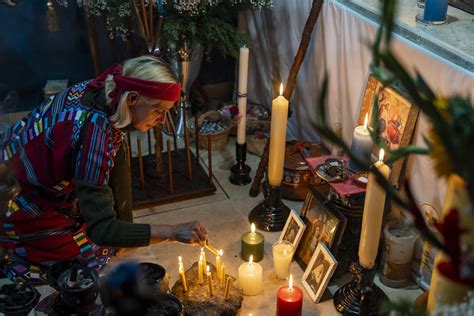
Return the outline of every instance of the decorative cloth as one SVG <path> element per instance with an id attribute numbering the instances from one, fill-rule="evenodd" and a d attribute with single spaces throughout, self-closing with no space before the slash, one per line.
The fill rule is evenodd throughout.
<path id="1" fill-rule="evenodd" d="M 144 80 L 122 75 L 123 67 L 119 64 L 114 64 L 102 73 L 88 85 L 87 89 L 93 91 L 104 88 L 106 78 L 111 74 L 116 85 L 116 88 L 107 95 L 111 98 L 111 102 L 110 106 L 113 114 L 114 113 L 118 105 L 120 98 L 125 91 L 135 91 L 145 96 L 166 101 L 175 101 L 179 99 L 181 91 L 181 87 L 180 83 L 167 83 L 155 81 Z"/>

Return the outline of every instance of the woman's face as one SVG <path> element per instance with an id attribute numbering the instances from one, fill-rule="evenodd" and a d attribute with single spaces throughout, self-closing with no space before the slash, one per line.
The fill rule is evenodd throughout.
<path id="1" fill-rule="evenodd" d="M 145 102 L 145 99 L 138 94 L 130 93 L 129 102 L 130 109 L 132 122 L 131 121 L 132 126 L 141 131 L 145 132 L 159 124 L 164 123 L 166 118 L 166 112 L 173 106 L 174 102 L 170 101 L 157 100 L 150 102 L 149 101 Z"/>

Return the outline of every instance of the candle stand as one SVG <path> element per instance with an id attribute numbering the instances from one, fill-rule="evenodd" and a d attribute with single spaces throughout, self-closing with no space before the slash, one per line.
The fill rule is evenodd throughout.
<path id="1" fill-rule="evenodd" d="M 378 287 L 374 283 L 375 269 L 365 269 L 358 263 L 353 262 L 350 267 L 350 271 L 353 275 L 353 280 L 338 289 L 334 295 L 334 306 L 339 312 L 345 315 L 386 315 L 379 312 L 381 302 L 389 300 L 385 293 Z"/>
<path id="2" fill-rule="evenodd" d="M 240 185 L 240 186 L 249 184 L 251 182 L 251 178 L 249 175 L 251 168 L 245 164 L 246 158 L 247 147 L 247 143 L 242 144 L 236 143 L 236 159 L 237 161 L 235 165 L 231 167 L 231 174 L 229 178 L 230 182 L 235 185 Z"/>
<path id="3" fill-rule="evenodd" d="M 248 218 L 250 222 L 255 224 L 259 229 L 272 232 L 281 231 L 285 224 L 290 213 L 290 209 L 281 201 L 281 188 L 268 185 L 267 190 L 267 194 L 264 194 L 265 199 L 251 211 Z"/>

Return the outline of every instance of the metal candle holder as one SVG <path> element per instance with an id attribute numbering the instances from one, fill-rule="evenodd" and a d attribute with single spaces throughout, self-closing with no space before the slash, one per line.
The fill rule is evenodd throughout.
<path id="1" fill-rule="evenodd" d="M 353 275 L 353 280 L 338 289 L 334 295 L 334 306 L 339 312 L 345 315 L 386 315 L 379 312 L 381 302 L 389 300 L 385 293 L 378 287 L 374 283 L 375 269 L 365 269 L 358 263 L 353 262 L 350 267 L 350 271 Z"/>
<path id="2" fill-rule="evenodd" d="M 249 221 L 255 224 L 259 229 L 272 232 L 281 231 L 284 227 L 291 210 L 282 202 L 281 195 L 281 188 L 268 185 L 264 190 L 268 190 L 264 194 L 265 199 L 252 210 L 249 215 Z"/>
<path id="3" fill-rule="evenodd" d="M 242 144 L 236 143 L 236 161 L 237 161 L 235 165 L 231 167 L 231 174 L 229 178 L 230 182 L 235 185 L 240 185 L 240 186 L 249 184 L 252 181 L 249 175 L 251 168 L 245 164 L 246 159 L 247 145 L 246 143 Z"/>

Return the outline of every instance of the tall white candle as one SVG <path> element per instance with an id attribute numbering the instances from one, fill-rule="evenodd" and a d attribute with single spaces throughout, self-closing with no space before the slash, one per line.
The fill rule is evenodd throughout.
<path id="1" fill-rule="evenodd" d="M 368 179 L 364 207 L 361 234 L 359 248 L 359 261 L 362 266 L 367 269 L 370 269 L 374 266 L 377 255 L 381 232 L 382 223 L 386 192 L 377 181 L 376 176 L 372 173 L 370 173 Z M 379 160 L 374 165 L 387 180 L 389 176 L 390 169 L 383 161 L 384 152 L 382 148 L 380 151 Z"/>
<path id="2" fill-rule="evenodd" d="M 356 153 L 363 159 L 368 162 L 370 162 L 371 155 L 372 153 L 373 143 L 368 127 L 368 114 L 366 114 L 364 124 L 363 126 L 357 126 L 354 131 L 353 138 L 351 146 L 351 151 Z M 351 160 L 349 164 L 349 169 L 357 171 L 363 169 Z"/>
<path id="3" fill-rule="evenodd" d="M 288 109 L 289 103 L 283 96 L 283 83 L 280 86 L 280 95 L 272 101 L 271 129 L 270 138 L 270 144 L 268 168 L 268 180 L 270 185 L 276 187 L 280 186 L 283 176 L 284 159 L 285 155 L 286 139 L 286 133 L 288 114 Z"/>
<path id="4" fill-rule="evenodd" d="M 243 294 L 248 296 L 255 295 L 261 293 L 263 286 L 263 278 L 262 267 L 257 263 L 253 263 L 253 258 L 251 255 L 248 263 L 246 262 L 240 265 L 238 270 L 239 286 L 243 290 Z"/>
<path id="5" fill-rule="evenodd" d="M 238 99 L 239 119 L 237 127 L 237 144 L 244 144 L 246 141 L 246 120 L 247 102 L 247 98 L 246 96 L 247 92 L 248 70 L 249 49 L 244 46 L 240 48 L 239 63 L 238 93 Z"/>

